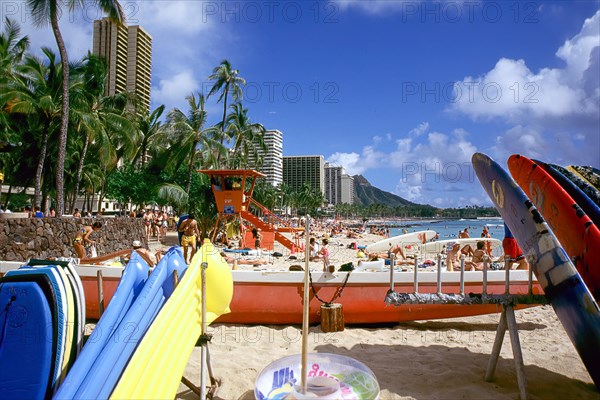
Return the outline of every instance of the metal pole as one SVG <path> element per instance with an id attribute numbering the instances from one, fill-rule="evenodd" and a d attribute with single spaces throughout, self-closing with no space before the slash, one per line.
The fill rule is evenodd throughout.
<path id="1" fill-rule="evenodd" d="M 201 298 L 202 302 L 201 307 L 202 318 L 201 327 L 201 337 L 205 334 L 207 325 L 206 322 L 206 270 L 208 267 L 208 263 L 205 261 L 201 263 L 201 291 L 202 289 Z M 201 347 L 201 371 L 200 392 L 200 396 L 201 400 L 204 400 L 206 397 L 206 377 L 205 373 L 206 359 L 207 352 L 206 351 L 206 343 L 203 343 Z"/>
<path id="2" fill-rule="evenodd" d="M 437 256 L 437 293 L 440 294 L 441 294 L 442 290 L 441 291 L 442 286 L 441 279 L 441 271 L 442 273 L 441 266 L 441 256 L 439 253 Z"/>
<path id="3" fill-rule="evenodd" d="M 393 293 L 394 289 L 394 271 L 395 259 L 395 255 L 394 253 L 390 253 L 390 289 Z"/>
<path id="4" fill-rule="evenodd" d="M 528 294 L 531 295 L 532 295 L 532 282 L 533 276 L 532 263 L 529 263 L 528 272 L 529 272 L 528 281 Z"/>
<path id="5" fill-rule="evenodd" d="M 305 246 L 305 271 L 304 282 L 303 305 L 302 345 L 301 374 L 301 393 L 306 395 L 307 389 L 307 377 L 308 371 L 307 367 L 309 322 L 309 272 L 309 250 L 310 238 L 309 240 L 310 232 L 310 216 L 306 215 L 305 236 L 306 243 Z"/>
<path id="6" fill-rule="evenodd" d="M 419 256 L 418 253 L 415 257 L 414 264 L 414 293 L 417 294 L 418 294 L 418 288 L 419 284 L 418 275 L 418 270 Z"/>
<path id="7" fill-rule="evenodd" d="M 464 295 L 464 283 L 465 263 L 465 258 L 464 254 L 462 255 L 461 256 L 461 262 L 460 281 L 460 294 L 463 295 Z"/>
<path id="8" fill-rule="evenodd" d="M 509 256 L 505 256 L 505 294 L 510 294 L 510 258 Z"/>
<path id="9" fill-rule="evenodd" d="M 488 270 L 488 257 L 486 256 L 484 256 L 483 265 L 483 293 L 484 299 L 487 294 L 487 290 Z"/>

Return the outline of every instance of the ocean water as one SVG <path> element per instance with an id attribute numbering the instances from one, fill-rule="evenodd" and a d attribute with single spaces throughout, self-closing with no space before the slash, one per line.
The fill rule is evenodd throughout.
<path id="1" fill-rule="evenodd" d="M 459 231 L 469 228 L 469 233 L 471 238 L 480 237 L 484 226 L 487 226 L 491 237 L 501 240 L 504 238 L 504 232 L 503 221 L 499 219 L 463 219 L 459 220 L 449 220 L 417 221 L 409 222 L 403 227 L 390 228 L 390 237 L 401 235 L 406 228 L 409 232 L 415 232 L 425 230 L 435 230 L 440 236 L 440 240 L 457 238 Z"/>

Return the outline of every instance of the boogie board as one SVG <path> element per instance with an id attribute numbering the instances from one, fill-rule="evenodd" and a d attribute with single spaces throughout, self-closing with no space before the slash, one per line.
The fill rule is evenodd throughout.
<path id="1" fill-rule="evenodd" d="M 15 270 L 8 271 L 4 278 L 27 279 L 35 279 L 40 276 L 45 276 L 48 280 L 52 288 L 54 305 L 51 307 L 55 310 L 56 318 L 56 331 L 57 339 L 56 344 L 53 348 L 54 365 L 51 377 L 51 390 L 55 390 L 62 380 L 61 376 L 63 371 L 66 367 L 65 362 L 66 342 L 68 334 L 67 307 L 67 299 L 66 290 L 58 273 L 54 268 L 48 267 L 42 268 L 22 268 Z"/>
<path id="2" fill-rule="evenodd" d="M 572 198 L 554 179 L 532 160 L 520 155 L 512 155 L 507 162 L 513 178 L 532 201 L 535 207 L 539 210 L 566 252 L 573 261 L 579 273 L 596 300 L 600 300 L 600 231 L 597 227 Z"/>
<path id="3" fill-rule="evenodd" d="M 597 227 L 600 227 L 600 207 L 593 202 L 583 191 L 570 180 L 556 169 L 548 164 L 536 160 L 532 160 L 539 165 L 570 195 L 591 219 Z"/>
<path id="4" fill-rule="evenodd" d="M 177 271 L 180 277 L 185 273 L 187 266 L 179 247 L 174 246 L 163 256 L 148 278 L 142 290 L 117 327 L 109 340 L 97 358 L 76 394 L 75 398 L 100 398 L 105 399 L 109 397 L 134 351 L 165 302 L 171 295 L 174 289 L 173 272 Z M 98 379 L 99 375 L 103 379 Z"/>
<path id="5" fill-rule="evenodd" d="M 233 294 L 233 282 L 231 269 L 220 256 L 218 250 L 206 239 L 203 245 L 194 256 L 188 269 L 179 284 L 150 327 L 132 357 L 112 394 L 110 399 L 166 399 L 175 397 L 182 375 L 201 332 L 202 319 L 201 308 L 202 290 L 201 275 L 202 263 L 207 261 L 206 278 L 206 323 L 209 324 L 222 314 L 229 312 L 229 307 Z"/>
<path id="6" fill-rule="evenodd" d="M 384 252 L 390 250 L 393 246 L 401 245 L 403 248 L 407 245 L 421 244 L 429 241 L 436 236 L 436 232 L 432 230 L 424 230 L 426 231 L 415 232 L 384 239 L 366 246 L 366 251 L 370 253 L 375 252 Z"/>
<path id="7" fill-rule="evenodd" d="M 149 266 L 136 251 L 132 251 L 130 260 L 125 269 L 118 286 L 108 306 L 93 331 L 81 353 L 53 399 L 73 399 L 89 372 L 92 366 L 110 338 L 113 331 L 118 325 L 142 290 L 148 277 Z"/>
<path id="8" fill-rule="evenodd" d="M 539 212 L 525 194 L 504 169 L 489 157 L 480 153 L 475 153 L 472 158 L 473 167 L 479 180 L 524 252 L 538 280 L 570 339 L 573 343 L 597 388 L 600 388 L 600 309 L 573 265 Z"/>
<path id="9" fill-rule="evenodd" d="M 41 399 L 45 397 L 51 375 L 53 348 L 53 323 L 51 310 L 46 295 L 38 283 L 34 281 L 27 282 L 0 282 L 0 399 Z"/>
<path id="10" fill-rule="evenodd" d="M 600 207 L 600 191 L 593 187 L 589 182 L 584 179 L 578 174 L 574 173 L 567 169 L 563 167 L 553 164 L 548 164 L 565 176 L 570 180 L 584 192 L 596 205 Z"/>

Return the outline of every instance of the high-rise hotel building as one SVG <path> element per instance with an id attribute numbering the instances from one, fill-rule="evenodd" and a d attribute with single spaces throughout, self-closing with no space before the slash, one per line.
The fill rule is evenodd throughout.
<path id="1" fill-rule="evenodd" d="M 345 203 L 350 204 L 354 204 L 354 186 L 353 177 L 346 174 L 344 168 L 340 166 L 334 166 L 325 162 L 324 171 L 325 180 L 324 178 L 325 189 L 324 196 L 328 203 L 333 205 Z"/>
<path id="2" fill-rule="evenodd" d="M 261 148 L 257 148 L 257 155 L 261 158 L 263 162 L 261 166 L 256 166 L 252 159 L 252 155 L 250 155 L 250 164 L 254 166 L 254 168 L 266 175 L 266 181 L 272 185 L 277 186 L 283 183 L 283 134 L 278 130 L 266 130 L 264 136 L 264 142 L 266 146 L 266 152 Z"/>
<path id="3" fill-rule="evenodd" d="M 93 44 L 93 54 L 104 57 L 108 66 L 108 78 L 105 93 L 109 95 L 124 92 L 131 92 L 136 95 L 143 109 L 137 111 L 150 112 L 150 99 L 152 56 L 152 37 L 140 26 L 132 26 L 120 25 L 106 18 L 94 21 Z"/>
<path id="4" fill-rule="evenodd" d="M 324 157 L 320 154 L 315 156 L 287 156 L 283 157 L 283 180 L 285 184 L 292 188 L 292 190 L 299 190 L 306 181 L 313 189 L 318 189 L 321 193 L 325 193 Z"/>

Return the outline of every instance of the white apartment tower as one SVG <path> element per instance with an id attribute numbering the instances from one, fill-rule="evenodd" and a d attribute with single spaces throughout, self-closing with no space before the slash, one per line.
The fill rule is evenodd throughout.
<path id="1" fill-rule="evenodd" d="M 283 135 L 281 131 L 277 130 L 266 130 L 264 136 L 264 142 L 266 146 L 266 151 L 260 148 L 257 148 L 257 154 L 263 161 L 262 166 L 257 167 L 254 162 L 252 153 L 250 156 L 250 164 L 253 168 L 266 175 L 266 181 L 272 185 L 277 186 L 283 183 Z"/>
<path id="2" fill-rule="evenodd" d="M 354 184 L 354 179 L 351 175 L 343 174 L 341 177 L 341 190 L 342 194 L 341 199 L 341 203 L 348 204 L 354 204 L 355 195 Z"/>
<path id="3" fill-rule="evenodd" d="M 353 177 L 346 174 L 344 168 L 339 166 L 334 166 L 328 163 L 326 163 L 324 167 L 325 182 L 325 197 L 329 204 L 335 205 L 345 203 L 350 204 L 354 204 L 354 188 Z"/>

